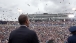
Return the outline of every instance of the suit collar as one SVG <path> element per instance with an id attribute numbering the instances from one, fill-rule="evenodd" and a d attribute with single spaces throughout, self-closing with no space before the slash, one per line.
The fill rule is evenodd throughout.
<path id="1" fill-rule="evenodd" d="M 27 28 L 27 26 L 26 25 L 22 25 L 19 27 L 23 28 Z"/>
<path id="2" fill-rule="evenodd" d="M 28 27 L 25 25 L 20 25 L 23 26 Z"/>
<path id="3" fill-rule="evenodd" d="M 19 26 L 22 28 L 26 28 L 26 26 Z"/>

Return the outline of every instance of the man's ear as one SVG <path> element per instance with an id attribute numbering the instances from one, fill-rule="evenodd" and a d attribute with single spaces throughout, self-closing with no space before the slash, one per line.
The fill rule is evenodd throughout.
<path id="1" fill-rule="evenodd" d="M 27 22 L 29 21 L 25 21 L 25 24 L 29 23 Z"/>

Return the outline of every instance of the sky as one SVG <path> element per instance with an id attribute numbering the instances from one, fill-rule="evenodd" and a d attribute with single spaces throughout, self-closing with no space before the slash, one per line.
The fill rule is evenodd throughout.
<path id="1" fill-rule="evenodd" d="M 68 12 L 72 13 L 76 11 L 72 10 L 72 8 L 76 8 L 75 4 L 76 6 L 76 0 L 0 0 L 0 20 L 4 20 L 17 21 L 18 17 L 21 13 L 23 13 L 28 14 L 26 13 L 30 14 L 34 14 L 39 13 L 37 14 L 46 13 L 70 13 Z"/>

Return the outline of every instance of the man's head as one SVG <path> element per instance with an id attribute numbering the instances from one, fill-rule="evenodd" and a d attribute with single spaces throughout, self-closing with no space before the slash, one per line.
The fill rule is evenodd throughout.
<path id="1" fill-rule="evenodd" d="M 53 38 L 52 40 L 49 40 L 48 43 L 54 43 L 54 42 Z"/>
<path id="2" fill-rule="evenodd" d="M 29 21 L 27 16 L 23 14 L 21 14 L 18 19 L 19 24 L 22 25 L 27 25 L 25 26 L 29 27 Z"/>
<path id="3" fill-rule="evenodd" d="M 69 30 L 71 33 L 72 34 L 76 34 L 76 26 L 73 26 L 69 28 Z"/>

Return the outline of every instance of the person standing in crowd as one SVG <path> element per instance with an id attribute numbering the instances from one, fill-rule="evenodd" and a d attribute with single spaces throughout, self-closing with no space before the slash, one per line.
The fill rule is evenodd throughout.
<path id="1" fill-rule="evenodd" d="M 36 32 L 32 30 L 28 29 L 29 25 L 29 21 L 27 16 L 23 14 L 21 14 L 18 19 L 18 21 L 21 26 L 17 29 L 11 32 L 10 34 L 8 43 L 39 43 L 39 42 Z"/>
<path id="2" fill-rule="evenodd" d="M 72 36 L 69 37 L 67 41 L 69 42 L 67 43 L 76 43 L 76 26 L 71 26 L 73 27 L 70 27 L 69 31 L 71 32 Z"/>
<path id="3" fill-rule="evenodd" d="M 47 43 L 54 43 L 54 40 L 52 39 L 46 42 Z"/>

